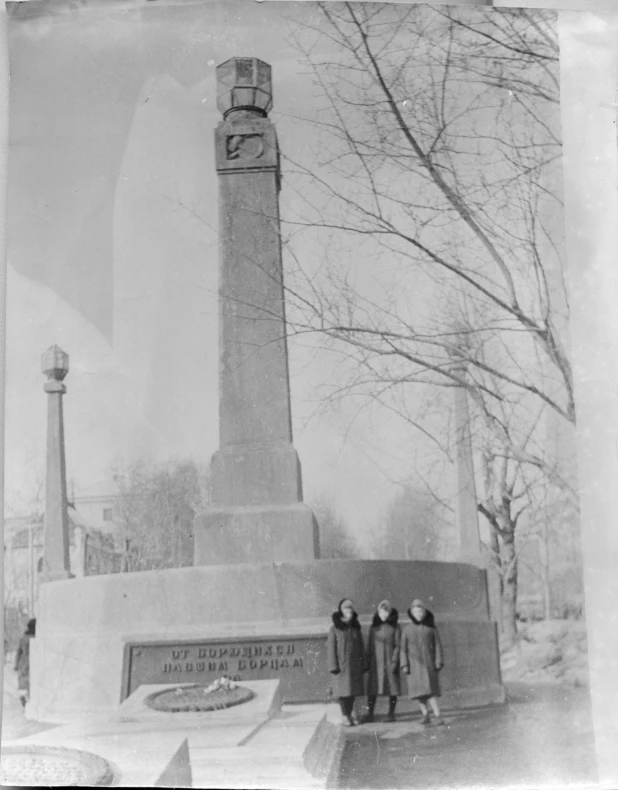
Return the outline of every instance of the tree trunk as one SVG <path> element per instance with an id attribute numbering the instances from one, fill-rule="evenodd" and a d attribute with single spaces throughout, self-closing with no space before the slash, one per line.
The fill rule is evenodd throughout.
<path id="1" fill-rule="evenodd" d="M 501 564 L 503 569 L 502 614 L 502 635 L 505 643 L 510 645 L 515 642 L 517 635 L 516 611 L 518 576 L 517 558 L 515 552 L 514 535 L 506 535 L 502 541 Z"/>
<path id="2" fill-rule="evenodd" d="M 541 566 L 541 573 L 543 593 L 544 619 L 551 619 L 552 609 L 550 571 L 549 549 L 549 545 L 547 523 L 544 518 L 539 542 Z"/>
<path id="3" fill-rule="evenodd" d="M 490 547 L 492 564 L 495 568 L 499 578 L 499 583 L 500 595 L 502 596 L 503 589 L 502 574 L 502 567 L 499 538 L 496 530 L 492 527 L 490 530 Z"/>
<path id="4" fill-rule="evenodd" d="M 488 576 L 488 588 L 490 604 L 490 615 L 497 623 L 499 631 L 501 634 L 503 621 L 502 610 L 503 586 L 502 571 L 500 553 L 500 545 L 497 532 L 493 526 L 490 527 L 490 563 L 487 570 Z"/>

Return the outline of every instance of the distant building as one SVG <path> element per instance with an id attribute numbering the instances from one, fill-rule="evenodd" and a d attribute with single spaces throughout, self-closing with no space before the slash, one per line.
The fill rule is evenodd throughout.
<path id="1" fill-rule="evenodd" d="M 119 499 L 117 487 L 115 480 L 111 478 L 96 483 L 90 486 L 80 489 L 69 497 L 73 505 L 91 527 L 102 530 L 105 534 L 112 534 L 115 541 L 121 541 L 120 535 L 121 531 L 118 525 L 118 505 Z"/>
<path id="2" fill-rule="evenodd" d="M 39 585 L 43 562 L 43 513 L 35 513 L 5 518 L 4 547 L 4 603 L 5 615 L 9 621 L 20 621 L 36 613 Z M 83 498 L 90 517 L 83 512 L 82 505 L 78 507 L 71 502 L 68 509 L 69 523 L 70 565 L 71 573 L 76 577 L 118 572 L 122 569 L 122 553 L 118 545 L 117 526 L 113 519 L 113 499 L 86 492 Z M 111 509 L 112 518 L 107 517 Z"/>
<path id="3" fill-rule="evenodd" d="M 149 557 L 142 558 L 139 539 L 129 539 L 121 515 L 121 502 L 116 479 L 110 478 L 87 487 L 69 492 L 69 550 L 71 575 L 78 577 L 145 569 Z M 5 518 L 4 553 L 5 590 L 4 601 L 6 629 L 9 639 L 9 650 L 13 650 L 27 619 L 36 614 L 39 585 L 43 562 L 43 512 Z M 193 509 L 182 503 L 173 513 L 170 534 L 174 536 L 169 549 L 168 567 L 191 565 L 193 561 Z"/>

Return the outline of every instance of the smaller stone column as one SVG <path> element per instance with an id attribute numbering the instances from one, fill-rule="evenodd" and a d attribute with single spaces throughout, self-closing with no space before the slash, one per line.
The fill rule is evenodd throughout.
<path id="1" fill-rule="evenodd" d="M 47 377 L 44 388 L 48 396 L 46 487 L 44 522 L 44 543 L 42 581 L 46 582 L 70 578 L 69 538 L 63 415 L 63 405 L 62 398 L 66 391 L 63 381 L 69 371 L 69 359 L 67 354 L 54 344 L 42 355 L 42 371 Z"/>
<path id="2" fill-rule="evenodd" d="M 482 550 L 479 525 L 478 506 L 469 413 L 466 389 L 462 387 L 454 387 L 455 432 L 456 440 L 456 523 L 458 543 L 458 561 L 476 566 L 487 571 L 488 597 L 490 618 L 501 624 L 501 600 L 499 575 L 497 569 Z M 464 367 L 457 372 L 464 379 L 467 372 Z"/>
<path id="3" fill-rule="evenodd" d="M 456 519 L 459 548 L 459 560 L 484 567 L 481 557 L 481 545 L 480 541 L 476 489 L 472 447 L 466 391 L 463 387 L 455 387 L 454 393 L 455 431 L 456 453 L 456 483 L 457 487 L 456 506 Z M 465 371 L 461 370 L 461 375 L 465 377 Z"/>

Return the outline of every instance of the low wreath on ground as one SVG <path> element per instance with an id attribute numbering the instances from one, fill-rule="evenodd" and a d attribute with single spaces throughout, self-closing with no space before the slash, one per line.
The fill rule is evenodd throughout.
<path id="1" fill-rule="evenodd" d="M 60 747 L 29 745 L 2 746 L 2 762 L 0 772 L 0 785 L 4 787 L 55 786 L 75 786 L 96 787 L 113 785 L 114 773 L 110 763 L 98 755 L 88 752 Z"/>
<path id="2" fill-rule="evenodd" d="M 200 685 L 180 686 L 151 694 L 146 699 L 146 704 L 153 709 L 163 712 L 205 712 L 224 709 L 247 702 L 255 696 L 254 692 L 246 687 L 240 686 L 226 678 L 221 678 L 206 686 Z"/>

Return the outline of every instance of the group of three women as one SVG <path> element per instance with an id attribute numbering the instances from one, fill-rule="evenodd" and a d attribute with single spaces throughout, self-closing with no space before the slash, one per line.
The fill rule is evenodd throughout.
<path id="1" fill-rule="evenodd" d="M 332 692 L 339 700 L 344 724 L 351 726 L 358 723 L 353 714 L 355 697 L 365 695 L 364 674 L 368 673 L 367 692 L 368 712 L 362 722 L 373 721 L 377 696 L 387 696 L 389 700 L 387 721 L 394 721 L 396 704 L 401 691 L 400 674 L 406 673 L 408 697 L 418 700 L 423 725 L 429 723 L 429 707 L 434 715 L 434 724 L 443 724 L 437 700 L 440 695 L 439 672 L 443 666 L 443 654 L 440 640 L 433 616 L 419 599 L 413 600 L 408 612 L 410 620 L 402 629 L 398 622 L 398 613 L 388 600 L 381 601 L 374 615 L 365 646 L 357 613 L 351 600 L 344 597 L 333 614 L 327 642 L 328 668 L 332 676 Z"/>

